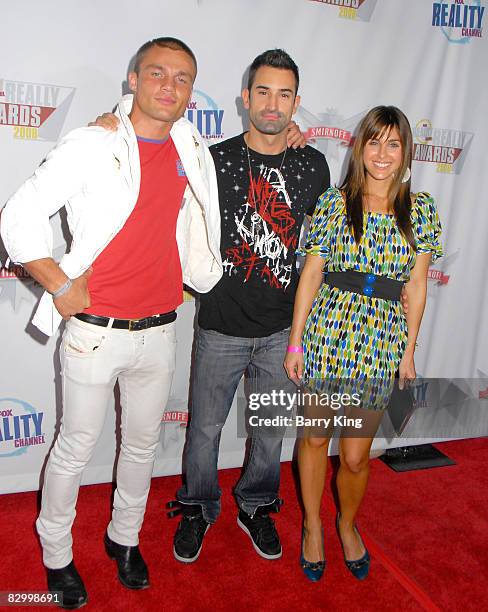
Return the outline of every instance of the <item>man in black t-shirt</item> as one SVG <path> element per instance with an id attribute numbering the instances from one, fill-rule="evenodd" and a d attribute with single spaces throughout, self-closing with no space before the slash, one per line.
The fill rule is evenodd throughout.
<path id="1" fill-rule="evenodd" d="M 283 50 L 270 50 L 257 57 L 250 68 L 248 88 L 243 91 L 244 106 L 249 110 L 250 131 L 210 148 L 216 166 L 222 225 L 221 251 L 224 269 L 223 278 L 211 291 L 200 298 L 199 323 L 192 383 L 191 416 L 185 452 L 185 485 L 178 491 L 177 498 L 181 503 L 183 516 L 174 537 L 174 556 L 181 562 L 194 562 L 200 553 L 205 533 L 220 513 L 220 491 L 218 483 L 217 466 L 220 434 L 229 412 L 239 382 L 246 371 L 255 391 L 262 393 L 279 388 L 292 394 L 296 389 L 283 368 L 298 278 L 295 254 L 304 217 L 312 214 L 318 197 L 329 187 L 330 175 L 324 155 L 310 147 L 294 150 L 286 146 L 288 124 L 299 103 L 297 94 L 299 79 L 297 66 Z M 282 439 L 285 427 L 275 427 L 273 434 L 258 427 L 253 433 L 245 469 L 234 491 L 239 506 L 238 525 L 249 535 L 258 554 L 267 559 L 279 558 L 282 552 L 279 538 L 269 512 L 279 510 L 280 501 L 278 496 Z M 266 417 L 265 407 L 260 407 L 259 416 Z"/>
<path id="2" fill-rule="evenodd" d="M 312 215 L 317 199 L 329 186 L 329 171 L 324 156 L 314 148 L 288 149 L 277 154 L 265 154 L 254 150 L 246 142 L 246 133 L 209 147 L 216 165 L 221 215 L 221 252 L 224 269 L 223 277 L 209 293 L 201 295 L 198 321 L 201 328 L 215 330 L 224 334 L 249 338 L 261 338 L 288 328 L 291 324 L 295 293 L 298 282 L 295 252 L 298 246 L 300 231 L 305 215 Z"/>

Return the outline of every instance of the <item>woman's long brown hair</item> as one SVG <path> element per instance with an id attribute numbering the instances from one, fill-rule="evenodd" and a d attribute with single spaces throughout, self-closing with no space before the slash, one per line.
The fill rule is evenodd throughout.
<path id="1" fill-rule="evenodd" d="M 401 183 L 406 171 L 411 166 L 413 141 L 411 129 L 408 119 L 401 110 L 393 106 L 377 106 L 369 111 L 360 123 L 353 147 L 346 175 L 343 183 L 340 188 L 345 195 L 347 222 L 353 233 L 355 242 L 359 243 L 364 232 L 363 219 L 363 198 L 366 181 L 366 172 L 363 160 L 364 147 L 369 140 L 379 139 L 395 126 L 398 130 L 402 147 L 402 163 L 391 184 L 388 195 L 389 202 L 393 209 L 398 228 L 413 249 L 416 250 L 410 215 L 411 211 L 411 199 L 410 195 L 411 183 L 410 179 L 404 183 Z"/>

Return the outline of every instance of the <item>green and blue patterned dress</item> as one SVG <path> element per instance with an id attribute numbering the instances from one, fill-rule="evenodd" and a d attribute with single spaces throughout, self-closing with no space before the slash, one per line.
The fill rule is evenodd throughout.
<path id="1" fill-rule="evenodd" d="M 380 385 L 368 396 L 363 396 L 363 408 L 380 409 L 386 408 L 396 372 L 404 352 L 407 336 L 407 327 L 401 303 L 344 291 L 323 283 L 313 304 L 305 327 L 303 343 L 305 364 L 304 381 L 309 388 L 324 388 L 323 383 L 333 380 L 371 380 Z M 360 243 L 356 245 L 352 232 L 347 225 L 345 204 L 342 193 L 337 188 L 329 188 L 319 199 L 312 220 L 306 244 L 300 253 L 322 256 L 325 260 L 324 271 L 337 272 L 350 270 L 387 276 L 398 281 L 408 281 L 417 256 L 398 229 L 394 215 L 372 212 L 364 213 L 365 229 Z M 433 261 L 442 255 L 440 240 L 441 226 L 432 196 L 426 193 L 420 193 L 415 196 L 411 213 L 412 225 L 418 253 L 431 253 Z"/>

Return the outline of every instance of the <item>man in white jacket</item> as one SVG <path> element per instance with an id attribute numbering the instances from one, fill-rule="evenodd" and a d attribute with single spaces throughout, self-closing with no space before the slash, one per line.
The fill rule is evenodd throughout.
<path id="1" fill-rule="evenodd" d="M 80 128 L 65 136 L 31 178 L 15 193 L 2 212 L 1 235 L 11 259 L 22 265 L 46 289 L 33 321 L 46 335 L 53 335 L 62 319 L 67 320 L 61 350 L 64 407 L 61 427 L 45 471 L 41 511 L 37 523 L 50 590 L 63 592 L 63 607 L 75 609 L 87 602 L 86 590 L 73 562 L 71 530 L 81 477 L 101 432 L 114 383 L 119 382 L 122 409 L 121 444 L 112 517 L 105 536 L 106 553 L 117 561 L 119 581 L 131 590 L 149 587 L 148 571 L 138 547 L 138 536 L 143 520 L 162 419 L 175 367 L 175 308 L 182 302 L 183 282 L 200 292 L 209 291 L 223 275 L 220 253 L 220 220 L 214 163 L 197 130 L 182 116 L 189 101 L 197 68 L 194 53 L 180 40 L 164 37 L 144 44 L 136 55 L 134 72 L 129 73 L 129 83 L 134 95 L 123 100 L 117 111 L 120 123 L 116 133 L 94 128 Z M 49 217 L 65 205 L 74 242 L 59 264 L 52 259 L 52 234 Z"/>

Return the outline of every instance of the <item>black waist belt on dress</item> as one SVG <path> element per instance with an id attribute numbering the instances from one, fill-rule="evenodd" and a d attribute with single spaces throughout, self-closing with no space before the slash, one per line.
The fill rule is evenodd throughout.
<path id="1" fill-rule="evenodd" d="M 125 329 L 131 331 L 137 331 L 167 324 L 172 322 L 178 317 L 175 311 L 156 315 L 140 319 L 113 319 L 112 329 Z M 88 323 L 100 326 L 107 327 L 111 319 L 107 317 L 93 315 L 91 314 L 80 313 L 75 315 L 75 318 Z"/>
<path id="2" fill-rule="evenodd" d="M 384 276 L 348 270 L 343 272 L 329 272 L 325 279 L 325 283 L 338 289 L 377 298 L 393 301 L 399 301 L 403 285 L 403 282 Z"/>

